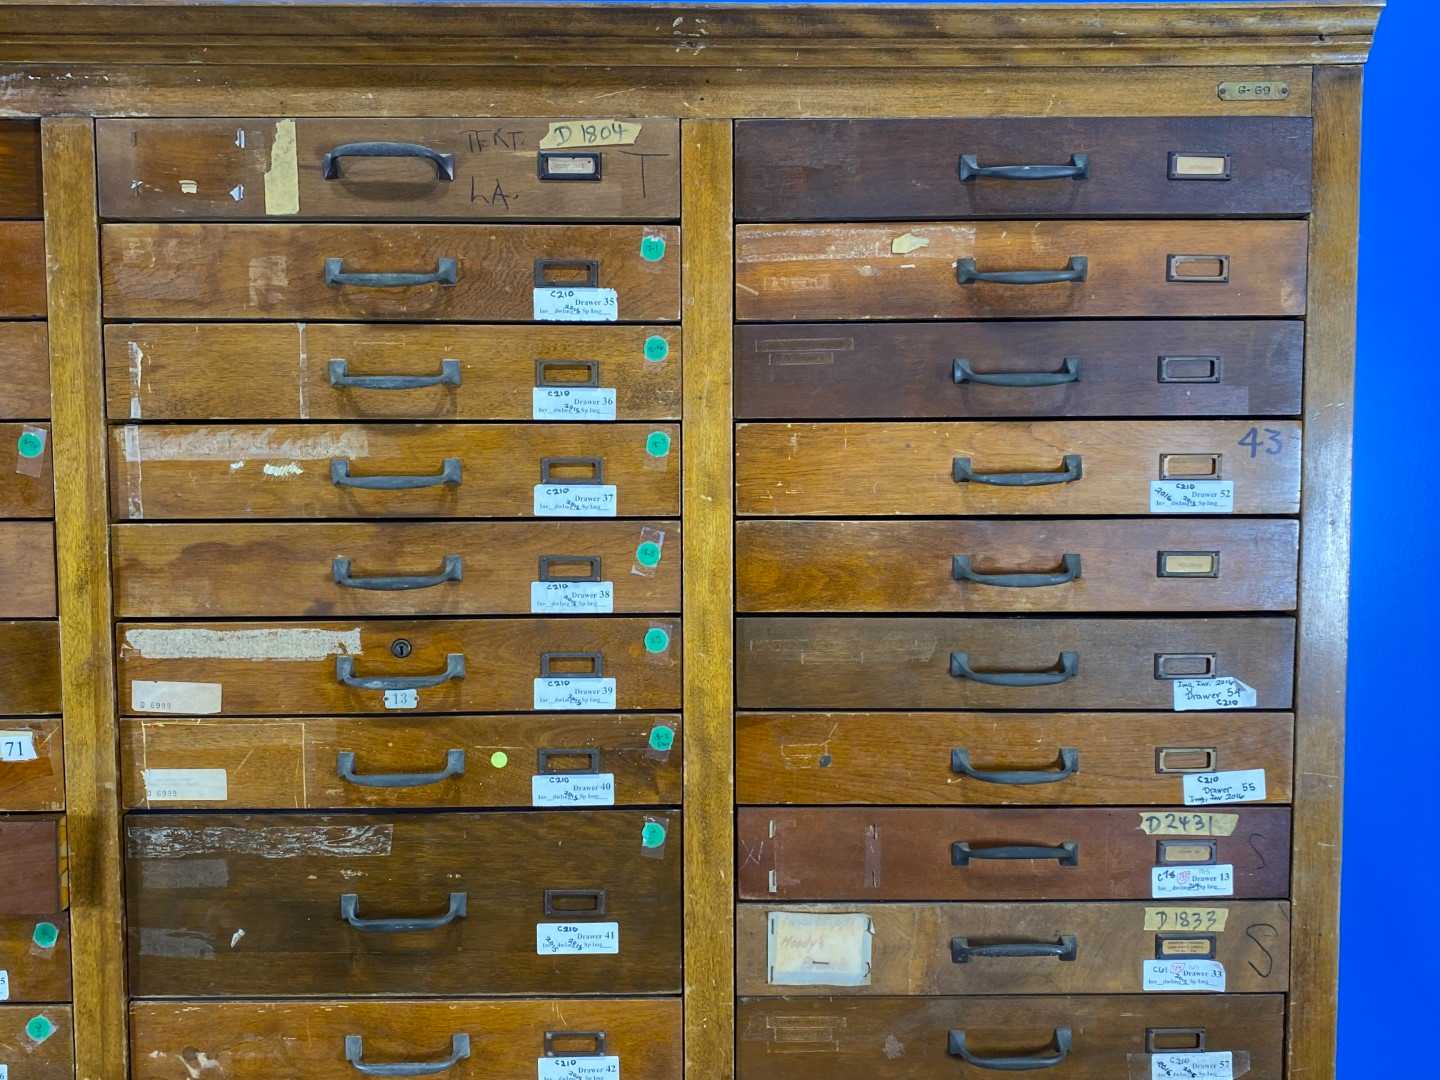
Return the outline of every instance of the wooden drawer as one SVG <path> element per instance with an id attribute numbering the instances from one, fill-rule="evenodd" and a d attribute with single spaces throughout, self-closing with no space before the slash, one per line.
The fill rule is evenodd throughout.
<path id="1" fill-rule="evenodd" d="M 1062 1027 L 1070 1034 L 1071 1048 L 1053 1074 L 1071 1080 L 1112 1080 L 1151 1075 L 1150 1052 L 1234 1051 L 1237 1076 L 1247 1060 L 1246 1080 L 1281 1080 L 1284 1073 L 1284 995 L 1150 996 L 839 999 L 742 999 L 737 1016 L 739 1080 L 793 1080 L 801 1070 L 835 1080 L 928 1080 L 940 1076 L 985 1080 L 994 1076 L 993 1067 L 972 1064 L 949 1052 L 959 1032 L 968 1052 L 978 1058 L 1056 1057 L 1056 1036 Z"/>
<path id="2" fill-rule="evenodd" d="M 445 119 L 308 118 L 178 119 L 101 119 L 96 124 L 100 209 L 106 218 L 170 219 L 359 218 L 477 220 L 657 219 L 679 217 L 679 133 L 676 119 L 568 121 L 565 135 L 546 141 L 552 120 L 490 117 Z M 356 144 L 382 143 L 401 156 L 373 157 L 331 152 Z M 567 151 L 542 149 L 558 142 L 574 147 Z"/>
<path id="3" fill-rule="evenodd" d="M 680 230 L 674 226 L 436 225 L 247 225 L 135 224 L 102 227 L 102 274 L 105 315 L 114 318 L 281 318 L 534 321 L 533 290 L 539 285 L 566 287 L 588 285 L 618 291 L 618 318 L 627 322 L 679 319 Z M 342 273 L 439 275 L 448 265 L 454 284 L 429 283 L 392 287 L 327 283 L 327 264 Z"/>
<path id="4" fill-rule="evenodd" d="M 884 521 L 750 520 L 736 526 L 737 609 L 744 611 L 807 612 L 912 612 L 1287 611 L 1296 608 L 1298 522 L 1281 520 L 1195 518 L 1168 520 L 975 521 Z M 884 553 L 884 574 L 872 573 L 878 553 Z"/>
<path id="5" fill-rule="evenodd" d="M 51 408 L 47 326 L 41 322 L 0 323 L 0 377 L 6 391 L 0 397 L 0 419 L 49 419 Z"/>
<path id="6" fill-rule="evenodd" d="M 39 120 L 7 120 L 0 122 L 0 218 L 42 218 L 43 209 Z"/>
<path id="7" fill-rule="evenodd" d="M 112 527 L 116 614 L 121 618 L 348 615 L 527 614 L 532 611 L 532 584 L 584 579 L 610 583 L 612 608 L 619 613 L 680 612 L 680 523 L 673 519 L 635 522 L 569 522 L 321 524 L 137 524 Z M 576 612 L 596 611 L 593 591 L 564 585 L 548 591 L 558 605 L 570 600 Z M 396 575 L 419 579 L 416 587 L 394 590 L 337 583 L 337 578 L 362 581 Z"/>
<path id="8" fill-rule="evenodd" d="M 813 709 L 954 709 L 977 708 L 1048 709 L 1172 709 L 1175 679 L 1234 676 L 1255 689 L 1259 709 L 1285 709 L 1291 707 L 1296 623 L 1290 617 L 1186 619 L 747 617 L 736 621 L 737 701 L 740 708 Z M 1000 680 L 1021 673 L 1052 681 L 1033 685 L 1007 685 Z"/>
<path id="9" fill-rule="evenodd" d="M 72 1010 L 68 1005 L 42 1005 L 0 1005 L 0 1063 L 9 1065 L 9 1080 L 73 1080 L 75 1073 Z"/>
<path id="10" fill-rule="evenodd" d="M 602 706 L 605 680 L 614 680 L 614 707 L 623 710 L 671 710 L 680 708 L 680 623 L 673 619 L 569 617 L 284 624 L 121 624 L 117 630 L 122 712 L 269 716 L 280 702 L 289 715 L 317 715 L 381 712 L 385 708 L 383 688 L 342 683 L 390 681 L 416 690 L 418 712 L 531 711 L 542 673 L 575 685 L 553 688 L 546 700 L 575 702 L 554 712 Z"/>
<path id="11" fill-rule="evenodd" d="M 1244 900 L 1285 898 L 1289 887 L 1290 813 L 1288 807 L 1225 807 L 1222 825 L 1207 808 L 1175 809 L 1188 830 L 1176 836 L 1152 835 L 1141 829 L 1153 812 L 1118 809 L 1039 809 L 743 808 L 738 812 L 739 894 L 742 899 L 809 900 L 1141 900 L 1152 895 L 1152 867 L 1224 864 L 1233 867 L 1233 895 Z M 1008 852 L 1023 858 L 986 857 L 987 852 Z"/>
<path id="12" fill-rule="evenodd" d="M 0 423 L 0 518 L 15 518 L 28 519 L 53 517 L 54 512 L 54 495 L 50 425 L 46 423 Z M 37 432 L 43 432 L 42 444 L 37 455 L 22 456 L 19 449 L 23 438 L 27 451 L 32 450 Z"/>
<path id="13" fill-rule="evenodd" d="M 36 719 L 0 718 L 0 744 L 6 745 L 8 759 L 0 763 L 0 811 L 62 811 L 65 805 L 62 723 L 60 719 Z"/>
<path id="14" fill-rule="evenodd" d="M 607 418 L 593 403 L 604 388 L 614 395 L 612 419 L 680 419 L 680 330 L 677 326 L 441 326 L 394 324 L 108 324 L 106 327 L 108 415 L 114 420 L 377 419 L 530 420 L 536 416 L 536 390 L 543 395 L 541 418 L 565 417 L 567 407 L 578 421 Z M 400 376 L 432 383 L 398 390 L 374 385 L 379 378 Z"/>
<path id="15" fill-rule="evenodd" d="M 47 310 L 46 256 L 43 221 L 0 221 L 0 295 L 0 319 L 44 317 Z"/>
<path id="16" fill-rule="evenodd" d="M 0 715 L 16 716 L 21 715 L 56 714 L 61 713 L 59 637 L 56 620 L 0 621 Z"/>
<path id="17" fill-rule="evenodd" d="M 633 812 L 352 815 L 148 815 L 127 820 L 127 900 L 131 990 L 137 996 L 239 996 L 678 993 L 680 989 L 680 815 L 674 811 Z M 618 953 L 538 954 L 540 940 L 556 937 L 549 924 L 592 926 L 591 937 L 618 934 Z M 396 931 L 375 920 L 437 920 L 448 919 L 436 928 Z"/>
<path id="18" fill-rule="evenodd" d="M 69 923 L 66 913 L 58 912 L 41 917 L 0 916 L 0 972 L 5 972 L 8 979 L 8 1001 L 19 1003 L 68 1001 L 71 997 L 71 961 Z"/>
<path id="19" fill-rule="evenodd" d="M 1265 423 L 1144 421 L 1076 422 L 741 424 L 736 429 L 737 513 L 746 516 L 801 516 L 968 514 L 1148 514 L 1152 481 L 1161 480 L 1233 480 L 1235 514 L 1297 514 L 1299 507 L 1301 428 L 1297 422 L 1278 420 Z M 1043 473 L 1038 484 L 1016 485 L 1014 473 Z M 956 480 L 967 472 L 980 479 Z"/>
<path id="20" fill-rule="evenodd" d="M 1293 718 L 1289 713 L 1186 712 L 1182 718 L 1173 713 L 1041 714 L 998 717 L 984 713 L 743 713 L 736 718 L 736 800 L 748 804 L 968 804 L 1165 805 L 1183 801 L 1183 775 L 1207 771 L 1264 768 L 1269 802 L 1288 803 L 1292 796 Z"/>
<path id="21" fill-rule="evenodd" d="M 505 1080 L 535 1074 L 539 1058 L 578 1053 L 617 1056 L 626 1080 L 675 1080 L 682 1074 L 681 1003 L 678 999 L 556 999 L 497 1001 L 330 1001 L 310 1003 L 210 1002 L 137 1002 L 131 1006 L 131 1075 L 134 1080 L 189 1080 L 184 1068 L 205 1061 L 228 1080 L 349 1080 L 358 1074 L 346 1058 L 347 1039 L 358 1036 L 364 1062 L 379 1064 L 446 1060 L 452 1052 L 456 1034 L 470 1037 L 470 1055 L 460 1067 L 439 1074 L 469 1080 Z"/>
<path id="22" fill-rule="evenodd" d="M 1226 992 L 1283 992 L 1288 989 L 1290 905 L 1284 901 L 1204 901 L 1178 911 L 1155 902 L 1076 903 L 793 905 L 743 904 L 737 909 L 738 991 L 741 995 L 847 995 L 1110 994 L 1143 992 L 1144 961 L 1177 958 L 1216 960 L 1224 966 Z M 1030 955 L 994 955 L 995 946 L 1035 946 Z"/>
<path id="23" fill-rule="evenodd" d="M 582 774 L 609 774 L 614 805 L 676 805 L 680 802 L 682 724 L 678 714 L 548 715 L 536 716 L 455 716 L 343 718 L 267 718 L 234 722 L 209 718 L 169 720 L 132 719 L 122 722 L 123 799 L 127 807 L 163 809 L 317 809 L 415 807 L 527 807 L 547 801 L 561 807 L 568 791 L 575 805 L 593 805 L 596 789 Z M 559 781 L 537 800 L 532 777 L 573 774 L 579 781 Z"/>
<path id="24" fill-rule="evenodd" d="M 49 521 L 0 521 L 0 618 L 52 618 L 57 612 L 54 535 L 53 523 Z"/>
<path id="25" fill-rule="evenodd" d="M 0 916 L 51 915 L 64 911 L 68 905 L 64 820 L 56 815 L 16 815 L 0 817 L 0 850 L 6 854 L 0 862 Z"/>
<path id="26" fill-rule="evenodd" d="M 307 517 L 532 517 L 541 484 L 579 486 L 584 508 L 604 502 L 599 485 L 614 486 L 613 517 L 679 515 L 679 428 L 675 425 L 518 424 L 514 425 L 292 425 L 210 427 L 128 425 L 111 430 L 112 513 L 119 519 Z M 391 490 L 364 487 L 382 479 L 425 485 Z M 600 516 L 557 512 L 557 517 Z"/>
<path id="27" fill-rule="evenodd" d="M 743 324 L 735 328 L 735 410 L 740 419 L 825 419 L 1148 416 L 1264 416 L 1300 414 L 1303 325 L 1295 321 L 1053 321 L 853 324 Z"/>
<path id="28" fill-rule="evenodd" d="M 1293 316 L 1305 313 L 1307 222 L 1272 221 L 1054 222 L 1010 221 L 967 224 L 910 223 L 811 225 L 741 225 L 736 228 L 736 315 L 739 320 L 1026 318 L 1086 316 Z M 1032 284 L 961 280 L 967 267 L 979 274 L 1025 272 L 1071 275 L 1064 280 Z"/>
<path id="29" fill-rule="evenodd" d="M 736 217 L 745 220 L 857 220 L 879 218 L 987 218 L 1013 216 L 1174 216 L 1301 215 L 1310 209 L 1312 123 L 1308 117 L 1224 118 L 1156 118 L 1094 117 L 1077 119 L 1025 118 L 948 120 L 847 119 L 740 120 L 735 131 Z M 977 174 L 973 171 L 1028 164 L 1069 168 L 1069 174 L 1047 179 Z"/>

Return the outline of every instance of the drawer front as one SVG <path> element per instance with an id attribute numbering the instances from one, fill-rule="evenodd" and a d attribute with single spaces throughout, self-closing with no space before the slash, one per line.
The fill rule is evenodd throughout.
<path id="1" fill-rule="evenodd" d="M 59 671 L 60 664 L 58 624 L 55 620 L 0 622 L 0 716 L 59 714 L 61 710 Z"/>
<path id="2" fill-rule="evenodd" d="M 39 120 L 7 120 L 0 123 L 0 217 L 40 219 L 43 213 Z"/>
<path id="3" fill-rule="evenodd" d="M 51 410 L 47 327 L 43 322 L 0 323 L 0 378 L 7 391 L 0 398 L 0 419 L 48 419 Z"/>
<path id="4" fill-rule="evenodd" d="M 203 427 L 130 425 L 111 430 L 112 513 L 119 519 L 301 517 L 532 517 L 540 485 L 575 487 L 579 492 L 545 501 L 563 511 L 578 502 L 582 512 L 559 512 L 558 517 L 597 516 L 607 499 L 585 489 L 614 486 L 613 517 L 679 515 L 679 426 L 632 424 L 619 425 L 376 425 Z M 376 483 L 424 485 L 406 489 L 365 487 Z"/>
<path id="5" fill-rule="evenodd" d="M 53 517 L 54 512 L 54 494 L 50 424 L 42 423 L 0 423 L 0 518 L 36 519 Z M 37 440 L 41 444 L 35 453 Z M 26 453 L 21 453 L 22 442 Z"/>
<path id="6" fill-rule="evenodd" d="M 367 623 L 120 625 L 117 630 L 122 712 L 268 716 L 281 701 L 290 715 L 321 715 L 383 712 L 386 690 L 414 691 L 416 704 L 393 703 L 423 712 L 528 711 L 536 706 L 540 677 L 547 676 L 543 699 L 553 712 L 606 707 L 604 680 L 614 680 L 614 709 L 674 710 L 680 708 L 680 623 L 674 619 L 572 618 L 481 619 Z"/>
<path id="7" fill-rule="evenodd" d="M 0 294 L 0 318 L 26 318 L 43 317 L 47 310 L 46 259 L 43 221 L 0 221 Z"/>
<path id="8" fill-rule="evenodd" d="M 736 228 L 736 314 L 739 321 L 818 320 L 872 318 L 906 319 L 1097 316 L 1290 316 L 1304 314 L 1308 225 L 1305 221 L 1107 222 L 1074 223 L 1006 221 L 963 225 L 910 223 L 811 225 L 741 225 Z M 1039 271 L 1051 277 L 1035 285 L 962 279 L 966 265 L 977 274 Z"/>
<path id="9" fill-rule="evenodd" d="M 677 320 L 679 316 L 680 231 L 672 226 L 370 225 L 245 225 L 135 224 L 102 227 L 102 273 L 105 315 L 114 318 L 282 318 L 534 321 L 534 288 L 590 286 L 618 291 L 618 318 L 627 321 Z M 327 260 L 338 273 L 438 275 L 446 265 L 453 267 L 453 284 L 434 283 L 387 287 L 327 282 Z"/>
<path id="10" fill-rule="evenodd" d="M 676 999 L 562 999 L 539 1001 L 343 1001 L 272 1004 L 256 1002 L 137 1002 L 130 1007 L 132 1080 L 184 1080 L 188 1074 L 175 1068 L 209 1061 L 228 1080 L 350 1080 L 358 1074 L 346 1058 L 346 1038 L 359 1035 L 363 1064 L 439 1062 L 451 1056 L 455 1035 L 469 1036 L 470 1056 L 451 1075 L 469 1080 L 503 1080 L 535 1074 L 540 1058 L 573 1054 L 618 1056 L 625 1080 L 674 1080 L 682 1073 L 682 1004 Z"/>
<path id="11" fill-rule="evenodd" d="M 170 720 L 130 719 L 121 724 L 124 805 L 143 809 L 338 809 L 342 808 L 596 806 L 608 798 L 621 807 L 680 803 L 682 726 L 679 714 L 631 715 L 462 716 L 339 718 L 266 718 L 234 722 L 212 718 Z"/>
<path id="12" fill-rule="evenodd" d="M 106 327 L 108 414 L 112 420 L 290 420 L 441 419 L 445 420 L 618 419 L 680 419 L 681 331 L 677 326 L 440 326 L 393 324 L 113 324 Z M 396 389 L 379 381 L 397 376 L 419 382 Z"/>
<path id="13" fill-rule="evenodd" d="M 1247 1080 L 1281 1080 L 1284 1069 L 1284 995 L 1261 995 L 938 998 L 873 998 L 744 999 L 739 1003 L 738 1076 L 741 1080 L 792 1080 L 800 1069 L 834 1080 L 931 1080 L 937 1076 L 992 1080 L 994 1068 L 970 1063 L 949 1052 L 958 1032 L 968 1053 L 976 1059 L 1027 1057 L 1050 1060 L 1057 1055 L 1056 1032 L 1069 1031 L 1072 1045 L 1054 1074 L 1070 1080 L 1102 1080 L 1151 1075 L 1150 1053 L 1172 1047 L 1177 1051 L 1233 1051 L 1237 1076 L 1243 1059 L 1248 1062 Z"/>
<path id="14" fill-rule="evenodd" d="M 1174 809 L 1178 837 L 1147 833 L 1142 826 L 1168 822 L 1165 812 L 1112 809 L 891 809 L 887 808 L 741 809 L 738 814 L 739 894 L 743 900 L 1140 900 L 1152 897 L 1152 867 L 1231 866 L 1233 896 L 1244 899 L 1276 899 L 1286 896 L 1289 884 L 1290 814 L 1288 807 L 1225 807 L 1224 818 L 1200 808 Z M 1178 902 L 1184 906 L 1201 900 L 1192 896 Z"/>
<path id="15" fill-rule="evenodd" d="M 737 695 L 740 708 L 893 709 L 995 708 L 1026 709 L 1170 709 L 1175 705 L 1175 680 L 1233 676 L 1255 689 L 1259 709 L 1287 709 L 1291 705 L 1296 624 L 1288 617 L 1236 619 L 896 618 L 747 617 L 736 620 Z M 1032 675 L 1032 685 L 1006 684 L 1007 676 Z"/>
<path id="16" fill-rule="evenodd" d="M 0 618 L 54 618 L 57 613 L 55 568 L 54 527 L 51 521 L 0 521 Z"/>
<path id="17" fill-rule="evenodd" d="M 1190 520 L 952 521 L 871 521 L 753 520 L 736 524 L 737 608 L 742 611 L 813 612 L 989 612 L 1288 611 L 1296 608 L 1298 523 L 1294 521 L 1198 518 Z M 884 574 L 872 573 L 878 553 L 884 553 Z"/>
<path id="18" fill-rule="evenodd" d="M 97 122 L 98 183 L 102 216 L 123 219 L 176 219 L 357 218 L 479 220 L 654 219 L 679 217 L 678 120 L 654 118 L 565 121 L 565 131 L 547 139 L 552 120 L 490 117 L 446 119 L 104 119 Z M 381 143 L 392 156 L 376 157 L 344 152 L 355 144 Z M 558 143 L 571 149 L 548 150 Z"/>
<path id="19" fill-rule="evenodd" d="M 1153 481 L 1233 481 L 1233 512 L 1240 514 L 1295 514 L 1299 508 L 1301 429 L 1298 423 L 1276 419 L 1259 425 L 1246 422 L 1081 422 L 741 424 L 736 430 L 736 511 L 743 516 L 799 516 L 967 514 L 1148 514 Z M 1039 474 L 1029 485 L 1015 485 L 1014 473 Z"/>
<path id="20" fill-rule="evenodd" d="M 631 522 L 574 522 L 319 524 L 133 524 L 111 528 L 116 612 L 120 618 L 349 615 L 528 614 L 536 604 L 535 582 L 553 587 L 538 592 L 541 605 L 582 613 L 602 610 L 595 586 L 577 587 L 567 581 L 609 582 L 609 603 L 617 613 L 678 613 L 680 609 L 680 523 L 672 519 Z M 402 578 L 403 589 L 374 588 L 382 578 Z"/>
<path id="21" fill-rule="evenodd" d="M 72 1011 L 68 1005 L 14 1005 L 0 1005 L 0 1064 L 9 1064 L 10 1080 L 73 1080 L 75 1073 Z"/>
<path id="22" fill-rule="evenodd" d="M 18 1003 L 67 1001 L 71 996 L 71 961 L 69 923 L 66 913 L 58 912 L 39 917 L 0 916 L 0 971 L 6 974 L 8 981 L 8 1001 Z"/>
<path id="23" fill-rule="evenodd" d="M 743 220 L 845 220 L 941 217 L 1193 215 L 1304 214 L 1310 209 L 1312 123 L 1309 118 L 1096 118 L 1074 119 L 1022 118 L 949 120 L 851 119 L 741 120 L 735 125 L 736 216 Z M 1036 182 L 985 174 L 983 170 L 1016 165 L 1057 166 L 1070 174 Z"/>
<path id="24" fill-rule="evenodd" d="M 53 915 L 63 911 L 66 906 L 64 843 L 63 824 L 59 817 L 51 815 L 0 816 L 0 850 L 6 854 L 0 862 L 0 916 Z"/>
<path id="25" fill-rule="evenodd" d="M 239 996 L 676 993 L 680 990 L 680 815 L 674 811 L 633 812 L 327 816 L 149 815 L 127 821 L 127 904 L 131 986 L 135 996 Z M 540 954 L 541 941 L 564 940 L 549 925 L 594 926 L 590 939 L 618 938 L 618 953 Z M 448 920 L 432 929 L 386 931 L 383 920 Z M 465 915 L 458 915 L 459 893 L 465 894 Z"/>
<path id="26" fill-rule="evenodd" d="M 1267 802 L 1288 803 L 1292 796 L 1293 718 L 1289 713 L 1188 712 L 1182 717 L 1169 713 L 1013 715 L 1000 718 L 984 713 L 816 713 L 740 714 L 736 719 L 736 798 L 742 804 L 1164 805 L 1183 802 L 1183 776 L 1203 772 L 1264 769 Z"/>
<path id="27" fill-rule="evenodd" d="M 1302 323 L 1290 321 L 1147 321 L 1083 322 L 1054 320 L 1017 322 L 739 325 L 735 332 L 736 413 L 740 419 L 816 419 L 1152 416 L 1250 416 L 1295 415 L 1301 412 Z"/>
<path id="28" fill-rule="evenodd" d="M 2 718 L 0 722 L 0 747 L 6 760 L 0 761 L 0 811 L 56 811 L 64 809 L 64 777 L 62 723 L 60 719 L 36 719 Z"/>
<path id="29" fill-rule="evenodd" d="M 1290 905 L 1284 901 L 1216 902 L 1178 909 L 1153 903 L 1071 903 L 812 905 L 741 904 L 737 911 L 737 976 L 740 995 L 803 995 L 1137 994 L 1144 991 L 1144 962 L 1159 959 L 1205 959 L 1223 964 L 1227 993 L 1283 992 L 1288 989 Z M 1009 945 L 1017 955 L 996 954 Z"/>

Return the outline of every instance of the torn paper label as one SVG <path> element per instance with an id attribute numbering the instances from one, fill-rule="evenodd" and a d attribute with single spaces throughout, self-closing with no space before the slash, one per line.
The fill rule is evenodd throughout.
<path id="1" fill-rule="evenodd" d="M 180 714 L 211 715 L 221 713 L 222 684 L 211 683 L 133 680 L 131 706 L 133 712 L 175 713 Z"/>
<path id="2" fill-rule="evenodd" d="M 339 655 L 357 656 L 362 654 L 360 628 L 337 630 L 311 627 L 220 630 L 189 628 L 130 627 L 124 633 L 124 646 L 149 660 L 195 659 L 214 660 L 287 661 L 316 661 Z"/>
<path id="3" fill-rule="evenodd" d="M 891 253 L 901 255 L 908 254 L 916 250 L 929 246 L 932 241 L 928 238 L 919 236 L 911 232 L 906 232 L 894 238 L 891 242 Z"/>
<path id="4" fill-rule="evenodd" d="M 871 982 L 873 925 L 869 916 L 862 914 L 838 914 L 773 911 L 768 916 L 768 982 L 773 985 L 865 986 Z"/>
<path id="5" fill-rule="evenodd" d="M 207 801 L 224 802 L 228 800 L 228 782 L 226 769 L 143 769 L 142 774 L 147 800 L 151 802 L 176 802 Z"/>
<path id="6" fill-rule="evenodd" d="M 295 120 L 287 118 L 276 121 L 270 147 L 270 166 L 263 176 L 265 200 L 265 211 L 267 215 L 294 215 L 299 213 L 298 159 Z"/>
<path id="7" fill-rule="evenodd" d="M 1233 676 L 1197 679 L 1177 679 L 1172 681 L 1172 694 L 1173 708 L 1177 711 L 1188 711 L 1251 708 L 1257 707 L 1257 690 Z"/>

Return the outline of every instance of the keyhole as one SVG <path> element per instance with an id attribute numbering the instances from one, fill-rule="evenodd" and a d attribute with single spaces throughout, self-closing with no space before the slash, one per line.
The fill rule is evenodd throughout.
<path id="1" fill-rule="evenodd" d="M 408 657 L 412 653 L 413 649 L 412 643 L 407 639 L 401 638 L 397 638 L 390 644 L 390 651 L 394 657 L 403 659 Z"/>

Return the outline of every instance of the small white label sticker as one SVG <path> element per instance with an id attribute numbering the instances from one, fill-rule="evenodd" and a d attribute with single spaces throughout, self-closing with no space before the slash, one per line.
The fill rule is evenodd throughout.
<path id="1" fill-rule="evenodd" d="M 1173 708 L 1178 711 L 1215 710 L 1221 709 L 1254 708 L 1257 703 L 1257 694 L 1254 688 L 1235 677 L 1218 677 L 1195 679 L 1177 679 L 1172 682 Z"/>
<path id="2" fill-rule="evenodd" d="M 608 484 L 538 484 L 534 486 L 533 501 L 533 514 L 538 517 L 615 517 L 617 512 L 617 486 Z"/>
<path id="3" fill-rule="evenodd" d="M 610 773 L 592 774 L 541 774 L 532 776 L 532 805 L 538 807 L 596 806 L 614 806 L 614 775 Z"/>
<path id="4" fill-rule="evenodd" d="M 0 1064 L 0 1080 L 9 1080 L 8 1064 Z"/>
<path id="5" fill-rule="evenodd" d="M 537 955 L 613 955 L 619 953 L 619 922 L 577 924 L 547 923 L 537 923 Z"/>
<path id="6" fill-rule="evenodd" d="M 1202 480 L 1156 480 L 1150 482 L 1149 508 L 1151 513 L 1233 513 L 1234 481 Z"/>
<path id="7" fill-rule="evenodd" d="M 1230 1080 L 1234 1080 L 1232 1052 L 1228 1051 L 1173 1053 L 1156 1054 L 1151 1057 L 1151 1080 Z"/>
<path id="8" fill-rule="evenodd" d="M 572 581 L 561 580 L 531 582 L 531 614 L 613 614 L 614 582 Z"/>
<path id="9" fill-rule="evenodd" d="M 873 926 L 870 916 L 863 914 L 769 912 L 767 957 L 769 985 L 866 986 L 871 982 Z"/>
<path id="10" fill-rule="evenodd" d="M 616 679 L 612 677 L 562 677 L 549 676 L 535 678 L 533 709 L 566 711 L 581 710 L 615 710 L 617 697 Z"/>
<path id="11" fill-rule="evenodd" d="M 1224 803 L 1263 801 L 1267 798 L 1265 769 L 1254 769 L 1210 773 L 1188 774 L 1182 777 L 1184 805 L 1206 805 Z"/>
<path id="12" fill-rule="evenodd" d="M 618 318 L 618 295 L 615 289 L 582 287 L 543 287 L 533 289 L 533 318 L 538 321 L 587 322 L 615 322 Z"/>
<path id="13" fill-rule="evenodd" d="M 387 690 L 383 692 L 383 701 L 385 709 L 418 709 L 418 689 L 411 688 L 407 689 Z"/>
<path id="14" fill-rule="evenodd" d="M 620 1073 L 619 1057 L 612 1055 L 600 1056 L 570 1057 L 543 1057 L 538 1060 L 538 1080 L 618 1080 Z"/>
<path id="15" fill-rule="evenodd" d="M 1172 959 L 1168 960 L 1143 960 L 1143 991 L 1150 992 L 1188 991 L 1193 992 L 1224 992 L 1226 988 L 1226 976 L 1223 964 L 1217 961 L 1205 959 Z"/>
<path id="16" fill-rule="evenodd" d="M 0 1001 L 4 1001 L 9 1000 L 10 994 L 10 987 L 8 971 L 0 968 Z M 5 1066 L 0 1066 L 1 1069 Z"/>
<path id="17" fill-rule="evenodd" d="M 132 710 L 138 712 L 184 713 L 200 715 L 218 714 L 221 710 L 221 684 L 207 683 L 134 680 L 132 684 Z"/>
<path id="18" fill-rule="evenodd" d="M 1219 864 L 1183 867 L 1162 866 L 1152 867 L 1152 898 L 1165 898 L 1201 896 L 1234 896 L 1234 877 L 1233 864 Z"/>
<path id="19" fill-rule="evenodd" d="M 617 419 L 616 388 L 578 387 L 568 388 L 551 386 L 547 387 L 534 387 L 532 393 L 532 419 L 537 420 L 582 421 L 613 421 Z"/>
<path id="20" fill-rule="evenodd" d="M 38 759 L 35 749 L 33 732 L 26 730 L 0 730 L 0 762 L 22 762 Z"/>
<path id="21" fill-rule="evenodd" d="M 223 802 L 228 800 L 228 788 L 227 773 L 225 769 L 144 769 L 142 775 L 148 801 L 155 802 L 180 801 L 212 801 Z"/>

